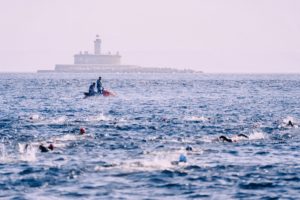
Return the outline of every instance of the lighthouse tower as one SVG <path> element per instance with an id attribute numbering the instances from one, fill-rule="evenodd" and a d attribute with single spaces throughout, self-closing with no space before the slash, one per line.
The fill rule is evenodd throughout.
<path id="1" fill-rule="evenodd" d="M 94 42 L 94 54 L 96 55 L 100 55 L 101 53 L 101 38 L 100 40 L 99 35 L 96 35 L 96 40 Z"/>

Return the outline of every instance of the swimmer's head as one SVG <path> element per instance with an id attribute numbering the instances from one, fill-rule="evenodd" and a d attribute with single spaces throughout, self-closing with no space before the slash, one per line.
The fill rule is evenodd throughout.
<path id="1" fill-rule="evenodd" d="M 179 157 L 179 160 L 177 161 L 182 162 L 187 162 L 187 159 L 185 155 L 181 154 Z"/>
<path id="2" fill-rule="evenodd" d="M 191 146 L 187 146 L 186 149 L 186 151 L 193 151 L 192 147 Z"/>
<path id="3" fill-rule="evenodd" d="M 82 135 L 86 133 L 86 130 L 84 128 L 80 128 L 80 134 Z"/>

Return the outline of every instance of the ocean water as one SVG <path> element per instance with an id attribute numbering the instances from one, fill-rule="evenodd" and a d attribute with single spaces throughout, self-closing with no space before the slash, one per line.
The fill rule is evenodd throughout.
<path id="1" fill-rule="evenodd" d="M 115 93 L 116 97 L 99 97 L 83 98 L 83 92 L 87 91 L 89 84 L 97 78 L 100 74 L 0 74 L 0 199 L 300 199 L 300 193 L 300 98 L 300 75 L 279 74 L 275 75 L 269 74 L 256 75 L 244 74 L 102 74 L 104 87 Z M 53 143 L 54 151 L 42 152 L 38 148 L 41 143 L 45 146 Z M 234 142 L 224 142 L 219 139 L 221 135 L 231 138 Z M 86 129 L 86 134 L 80 135 L 78 130 L 82 127 Z M 237 137 L 241 133 L 248 137 Z M 294 126 L 288 125 L 290 120 Z"/>

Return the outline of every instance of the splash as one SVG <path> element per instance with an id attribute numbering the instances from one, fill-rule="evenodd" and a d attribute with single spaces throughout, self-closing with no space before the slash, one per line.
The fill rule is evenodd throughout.
<path id="1" fill-rule="evenodd" d="M 262 132 L 255 132 L 251 133 L 248 137 L 249 137 L 249 140 L 255 140 L 266 139 L 266 135 Z"/>
<path id="2" fill-rule="evenodd" d="M 67 121 L 67 117 L 66 116 L 63 116 L 59 117 L 52 119 L 49 120 L 49 124 L 62 124 L 66 122 Z"/>
<path id="3" fill-rule="evenodd" d="M 63 123 L 67 122 L 68 118 L 65 116 L 56 117 L 52 118 L 48 118 L 48 119 L 37 114 L 34 114 L 28 117 L 28 121 L 33 122 L 31 123 L 42 124 L 65 124 Z"/>
<path id="4" fill-rule="evenodd" d="M 282 120 L 282 121 L 284 124 L 288 124 L 289 122 L 290 121 L 294 123 L 295 121 L 295 119 L 291 116 L 287 116 L 287 117 Z"/>
<path id="5" fill-rule="evenodd" d="M 106 116 L 102 113 L 100 115 L 92 116 L 88 117 L 85 121 L 90 122 L 95 122 L 104 121 L 108 121 L 112 120 L 111 118 Z"/>
<path id="6" fill-rule="evenodd" d="M 78 136 L 71 134 L 67 134 L 60 137 L 57 137 L 53 138 L 53 141 L 72 141 L 77 140 L 81 137 L 79 136 Z"/>
<path id="7" fill-rule="evenodd" d="M 29 116 L 28 119 L 29 121 L 33 122 L 37 122 L 43 119 L 40 115 L 36 114 L 33 114 Z"/>
<path id="8" fill-rule="evenodd" d="M 184 117 L 184 120 L 186 121 L 199 122 L 203 122 L 211 120 L 210 119 L 210 118 L 202 116 L 198 117 L 200 116 L 191 116 L 187 117 Z"/>
<path id="9" fill-rule="evenodd" d="M 33 144 L 22 144 L 18 143 L 19 150 L 20 156 L 20 160 L 29 162 L 33 162 L 37 160 L 36 159 L 37 148 L 32 145 Z"/>
<path id="10" fill-rule="evenodd" d="M 124 161 L 117 164 L 116 163 L 112 164 L 110 168 L 114 168 L 129 172 L 144 171 L 170 170 L 187 166 L 190 160 L 183 147 L 179 149 L 171 151 L 165 151 L 147 152 L 143 157 L 134 159 L 124 160 Z M 107 170 L 107 167 L 97 166 L 95 166 L 94 170 L 96 171 L 100 171 Z"/>
<path id="11" fill-rule="evenodd" d="M 296 119 L 291 116 L 287 116 L 287 117 L 283 119 L 281 125 L 280 123 L 279 128 L 298 128 L 298 124 L 297 126 L 298 123 Z"/>

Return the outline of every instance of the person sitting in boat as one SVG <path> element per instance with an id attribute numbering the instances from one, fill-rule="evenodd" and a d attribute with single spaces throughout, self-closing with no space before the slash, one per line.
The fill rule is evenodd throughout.
<path id="1" fill-rule="evenodd" d="M 96 83 L 97 83 L 97 92 L 100 94 L 104 93 L 103 92 L 102 82 L 101 77 L 99 77 Z"/>
<path id="2" fill-rule="evenodd" d="M 89 95 L 94 95 L 95 93 L 95 82 L 94 82 L 90 85 L 89 90 Z"/>

